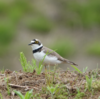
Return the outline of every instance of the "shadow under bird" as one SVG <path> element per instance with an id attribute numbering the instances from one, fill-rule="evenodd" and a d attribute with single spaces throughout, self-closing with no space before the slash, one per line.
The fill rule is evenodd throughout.
<path id="1" fill-rule="evenodd" d="M 30 44 L 27 45 L 31 45 L 33 54 L 33 56 L 37 62 L 41 62 L 43 59 L 44 58 L 43 64 L 45 67 L 46 69 L 46 65 L 47 66 L 50 65 L 48 66 L 53 66 L 63 63 L 67 63 L 72 65 L 79 66 L 73 62 L 69 60 L 64 58 L 61 56 L 56 52 L 44 46 L 43 45 L 38 39 L 33 39 Z"/>

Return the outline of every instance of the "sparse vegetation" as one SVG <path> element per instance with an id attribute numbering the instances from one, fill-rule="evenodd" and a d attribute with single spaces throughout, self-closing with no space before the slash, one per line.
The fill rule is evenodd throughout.
<path id="1" fill-rule="evenodd" d="M 27 62 L 26 58 L 23 52 L 20 52 L 20 61 L 24 72 L 33 72 L 34 70 L 36 70 L 36 72 L 38 75 L 40 75 L 42 71 L 43 68 L 43 62 L 47 54 L 50 54 L 47 52 L 47 54 L 44 57 L 42 61 L 39 62 L 39 66 L 36 65 L 36 60 L 32 59 L 32 62 L 30 63 L 30 61 Z M 31 63 L 32 63 L 32 64 Z"/>
<path id="2" fill-rule="evenodd" d="M 96 77 L 94 80 L 93 76 L 94 74 L 92 73 L 96 71 L 83 72 L 85 74 L 80 76 L 78 71 L 76 72 L 68 70 L 66 71 L 61 71 L 57 69 L 56 70 L 56 71 L 47 70 L 39 75 L 34 71 L 35 72 L 29 72 L 25 73 L 21 72 L 12 72 L 8 70 L 4 70 L 5 80 L 2 80 L 3 77 L 3 75 L 1 76 L 0 77 L 2 84 L 4 83 L 7 85 L 2 87 L 1 82 L 0 84 L 0 93 L 1 91 L 0 97 L 2 97 L 1 99 L 5 96 L 6 93 L 9 97 L 12 97 L 12 95 L 13 95 L 14 99 L 17 99 L 17 97 L 20 97 L 20 99 L 46 99 L 44 98 L 48 97 L 48 99 L 70 99 L 68 98 L 77 99 L 88 99 L 89 97 L 93 97 L 90 99 L 94 99 L 95 97 L 99 97 L 99 92 L 98 92 L 100 88 L 100 77 L 98 76 L 94 76 Z M 12 89 L 13 90 L 17 90 L 19 91 L 14 91 L 18 96 L 14 95 L 16 94 L 12 94 Z M 98 75 L 100 75 L 100 72 L 98 72 Z M 46 80 L 49 78 L 51 80 Z M 9 77 L 9 81 L 7 80 Z M 10 99 L 10 98 L 6 98 L 6 99 Z M 55 72 L 55 77 L 54 75 Z M 44 77 L 47 76 L 49 77 Z M 52 79 L 54 78 L 55 80 Z M 5 88 L 6 90 L 3 89 Z M 91 73 L 91 77 L 90 75 Z M 28 91 L 29 90 L 31 91 Z"/>
<path id="3" fill-rule="evenodd" d="M 84 68 L 83 67 L 83 71 L 80 71 L 76 66 L 72 65 L 71 65 L 75 70 L 76 71 L 81 74 L 83 74 L 87 71 L 88 67 Z"/>
<path id="4" fill-rule="evenodd" d="M 93 79 L 92 75 L 90 79 L 86 74 L 86 79 L 87 83 L 86 87 L 87 87 L 90 92 L 92 89 L 92 85 Z"/>
<path id="5" fill-rule="evenodd" d="M 20 52 L 20 59 L 21 65 L 22 67 L 24 72 L 33 72 L 36 66 L 36 61 L 34 60 L 32 60 L 32 66 L 30 62 L 27 62 L 26 58 L 23 52 Z"/>
<path id="6" fill-rule="evenodd" d="M 49 94 L 50 91 L 51 99 L 54 99 L 54 97 L 57 97 L 57 99 L 61 99 L 59 98 L 66 99 L 64 98 L 65 96 L 66 95 L 67 95 L 68 98 L 68 93 L 70 93 L 70 91 L 68 87 L 68 92 L 65 94 L 63 94 L 65 95 L 61 94 L 57 96 L 54 95 L 57 95 L 60 91 L 60 84 L 62 83 L 56 84 L 52 84 L 56 82 L 56 80 L 53 80 L 57 77 L 59 80 L 58 72 L 56 72 L 56 68 L 55 67 L 53 71 L 49 70 L 46 70 L 45 73 L 45 82 L 46 86 L 45 88 L 47 89 L 45 89 L 43 88 L 42 91 L 44 92 L 47 92 Z M 85 78 L 86 80 L 84 84 L 85 88 L 84 89 L 85 91 L 81 91 L 81 85 L 79 88 L 78 85 L 76 89 L 75 89 L 77 93 L 75 97 L 75 99 L 80 99 L 78 98 L 83 99 L 81 98 L 85 96 L 86 89 L 87 91 L 87 88 L 90 93 L 92 90 L 92 93 L 94 89 L 97 89 L 97 85 L 99 88 L 99 80 L 97 83 L 97 81 L 93 83 L 92 84 L 93 80 L 93 77 L 95 77 L 95 80 L 97 76 L 95 76 L 99 73 L 98 72 L 97 69 L 96 71 L 92 71 L 91 74 L 89 74 L 90 76 L 92 73 L 92 76 L 90 78 L 86 75 Z M 34 60 L 32 60 L 32 66 L 29 61 L 28 64 L 26 58 L 23 53 L 22 51 L 20 54 L 20 61 L 24 71 L 27 72 L 33 72 L 35 70 L 37 75 L 41 75 L 42 67 L 43 69 L 43 64 L 42 64 L 46 56 L 46 54 L 43 59 L 39 64 L 39 66 L 36 65 L 36 61 Z M 81 71 L 76 67 L 72 65 L 71 65 L 75 70 L 76 71 L 81 74 L 88 74 L 86 73 L 86 72 L 88 68 L 89 67 L 83 68 L 83 71 Z M 65 90 L 65 87 L 62 87 L 62 90 L 66 91 Z M 21 93 L 18 92 L 20 96 L 22 96 Z M 84 76 L 85 75 L 81 75 L 80 77 Z M 66 86 L 64 85 L 62 84 L 62 86 Z M 34 95 L 34 96 L 38 96 L 36 95 L 38 94 Z M 40 95 L 39 98 L 41 98 L 40 96 L 42 95 Z M 76 79 L 78 79 L 77 76 Z M 73 82 L 72 86 L 74 84 Z M 47 54 L 49 54 L 48 52 Z M 96 73 L 96 75 L 94 74 Z M 98 82 L 98 86 L 97 84 Z M 45 90 L 43 91 L 43 90 L 43 89 Z"/>
<path id="7" fill-rule="evenodd" d="M 10 88 L 8 82 L 9 79 L 8 78 L 4 78 L 7 88 L 7 92 L 9 96 L 11 93 Z"/>
<path id="8" fill-rule="evenodd" d="M 4 68 L 0 70 L 0 73 L 3 74 L 4 74 L 4 70 L 5 72 Z"/>
<path id="9" fill-rule="evenodd" d="M 72 65 L 71 65 L 78 73 L 82 74 L 82 72 L 76 67 Z"/>
<path id="10" fill-rule="evenodd" d="M 92 84 L 92 88 L 99 91 L 100 89 L 100 80 L 95 80 Z"/>
<path id="11" fill-rule="evenodd" d="M 5 96 L 6 93 L 10 98 L 13 95 L 14 99 L 15 99 L 19 96 L 21 98 L 19 99 L 44 99 L 48 97 L 48 99 L 70 99 L 68 98 L 77 99 L 88 99 L 89 97 L 93 97 L 90 99 L 94 99 L 95 95 L 99 99 L 99 94 L 95 94 L 99 91 L 100 87 L 100 77 L 96 75 L 100 75 L 99 69 L 93 70 L 88 72 L 88 70 L 86 73 L 87 67 L 81 71 L 77 68 L 75 66 L 71 66 L 77 71 L 73 72 L 75 71 L 66 70 L 68 71 L 61 71 L 58 69 L 54 68 L 54 70 L 45 70 L 45 72 L 41 73 L 42 69 L 41 66 L 41 64 L 39 68 L 38 66 L 37 68 L 32 65 L 27 65 L 27 61 L 23 53 L 21 51 L 20 56 L 20 60 L 23 67 L 24 73 L 22 71 L 18 72 L 11 72 L 10 70 L 6 70 L 3 72 L 1 71 L 0 81 L 3 83 L 7 85 L 5 86 L 0 85 L 0 90 L 1 94 L 0 95 L 1 99 Z M 29 66 L 33 66 L 33 67 L 34 72 L 29 69 L 33 68 Z M 36 65 L 35 61 L 32 61 L 34 65 Z M 14 90 L 13 92 L 16 93 L 14 94 L 12 94 L 12 90 Z M 42 64 L 43 60 L 39 63 Z M 18 96 L 16 96 L 14 95 L 17 94 Z M 81 76 L 78 74 L 82 74 Z M 5 78 L 2 77 L 5 76 Z M 5 87 L 6 91 L 4 89 Z M 17 90 L 18 88 L 18 91 L 15 91 Z M 44 58 L 45 59 L 46 55 Z M 3 78 L 4 80 L 1 79 Z M 37 69 L 39 70 L 36 70 Z"/>
<path id="12" fill-rule="evenodd" d="M 84 92 L 80 92 L 80 90 L 81 89 L 77 88 L 77 93 L 75 97 L 75 99 L 83 99 L 81 98 L 85 96 L 85 93 Z"/>
<path id="13" fill-rule="evenodd" d="M 14 91 L 20 98 L 21 99 L 29 99 L 33 97 L 32 92 L 33 94 L 33 89 L 27 92 L 26 93 L 24 97 L 21 92 L 14 90 Z"/>
<path id="14" fill-rule="evenodd" d="M 59 84 L 56 84 L 54 88 L 51 84 L 51 86 L 47 86 L 47 88 L 51 94 L 52 99 L 54 99 L 54 96 L 55 92 L 59 86 Z"/>
<path id="15" fill-rule="evenodd" d="M 1 92 L 0 94 L 0 98 L 3 99 L 2 96 Z"/>

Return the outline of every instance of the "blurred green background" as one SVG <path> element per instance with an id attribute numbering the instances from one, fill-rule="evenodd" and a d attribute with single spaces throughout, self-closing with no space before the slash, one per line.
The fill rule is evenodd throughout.
<path id="1" fill-rule="evenodd" d="M 37 38 L 41 40 L 44 45 L 55 50 L 61 55 L 66 58 L 73 61 L 78 64 L 80 69 L 87 66 L 90 68 L 88 69 L 96 68 L 97 64 L 100 68 L 100 16 L 100 0 L 0 0 L 0 69 L 5 69 L 18 70 L 22 69 L 19 60 L 19 53 L 22 51 L 30 62 L 33 57 L 31 48 L 27 44 L 30 43 L 31 39 Z M 69 65 L 62 65 L 61 64 L 62 68 L 70 67 Z"/>

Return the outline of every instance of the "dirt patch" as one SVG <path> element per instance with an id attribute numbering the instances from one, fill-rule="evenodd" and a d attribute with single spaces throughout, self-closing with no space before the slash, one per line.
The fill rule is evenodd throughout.
<path id="1" fill-rule="evenodd" d="M 54 94 L 55 99 L 98 99 L 98 98 L 100 95 L 98 90 L 93 91 L 93 94 L 91 89 L 91 91 L 86 90 L 85 92 L 86 86 L 86 80 L 85 75 L 89 75 L 88 76 L 92 75 L 93 72 L 91 71 L 87 73 L 83 74 L 80 74 L 76 72 L 69 71 L 62 71 L 58 70 L 54 73 L 49 71 L 50 72 L 41 73 L 41 75 L 37 75 L 35 71 L 32 73 L 25 73 L 20 71 L 18 72 L 7 70 L 5 70 L 4 73 L 0 73 L 0 92 L 2 95 L 3 99 L 20 99 L 17 95 L 13 94 L 13 90 L 15 90 L 20 91 L 23 95 L 28 91 L 32 89 L 33 89 L 33 95 L 40 93 L 39 94 L 42 99 L 51 99 L 51 95 L 49 91 L 48 93 L 47 86 L 48 86 L 52 83 L 54 85 L 59 84 L 61 87 L 61 85 L 65 86 L 59 89 L 64 93 L 59 92 Z M 77 90 L 77 88 L 79 88 L 81 93 L 83 92 L 84 94 L 83 96 L 79 96 L 82 98 L 75 98 L 78 93 Z M 8 93 L 7 84 L 9 85 L 10 92 L 10 96 Z M 56 97 L 57 93 L 59 95 L 61 94 L 63 98 L 59 98 L 57 95 Z M 99 72 L 98 74 L 98 81 L 99 79 Z M 8 82 L 6 81 L 8 78 Z M 37 99 L 39 98 L 35 98 L 33 99 Z M 66 95 L 64 94 L 65 92 L 66 94 Z"/>

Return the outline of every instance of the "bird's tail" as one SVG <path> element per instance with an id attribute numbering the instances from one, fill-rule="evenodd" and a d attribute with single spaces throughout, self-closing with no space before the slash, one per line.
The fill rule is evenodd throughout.
<path id="1" fill-rule="evenodd" d="M 77 64 L 71 61 L 67 61 L 70 62 L 68 63 L 75 66 L 79 66 Z"/>
<path id="2" fill-rule="evenodd" d="M 65 59 L 66 63 L 76 66 L 79 66 L 77 64 L 69 60 Z"/>

